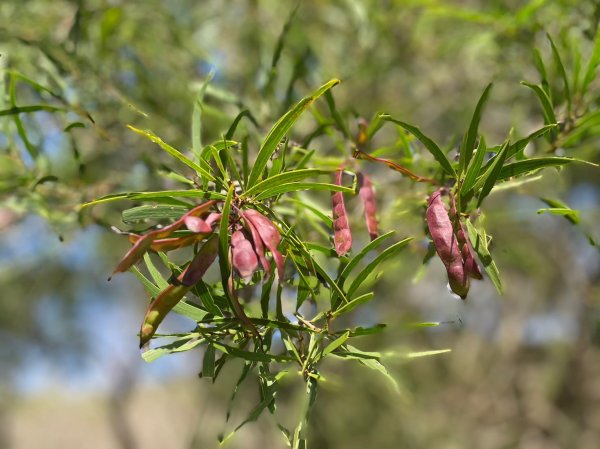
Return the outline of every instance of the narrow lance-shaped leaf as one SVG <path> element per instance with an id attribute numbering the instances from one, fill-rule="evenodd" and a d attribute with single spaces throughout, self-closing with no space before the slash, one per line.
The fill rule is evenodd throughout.
<path id="1" fill-rule="evenodd" d="M 563 81 L 564 90 L 564 94 L 567 102 L 567 113 L 570 118 L 572 110 L 572 100 L 570 91 L 569 82 L 563 62 L 559 52 L 553 40 L 549 34 L 546 35 L 550 43 L 554 59 L 557 66 L 559 70 L 560 75 Z"/>
<path id="2" fill-rule="evenodd" d="M 440 164 L 446 173 L 456 178 L 456 172 L 444 153 L 434 141 L 423 133 L 418 127 L 409 124 L 395 119 L 386 114 L 380 114 L 378 117 L 384 120 L 392 122 L 400 126 L 415 136 L 427 149 Z"/>
<path id="3" fill-rule="evenodd" d="M 173 157 L 194 170 L 201 176 L 210 180 L 215 180 L 214 176 L 205 169 L 189 159 L 179 151 L 166 143 L 159 137 L 150 131 L 146 131 L 138 129 L 130 125 L 127 125 L 129 129 L 141 135 L 146 137 L 153 142 L 157 144 L 166 152 Z"/>
<path id="4" fill-rule="evenodd" d="M 358 173 L 359 195 L 363 203 L 365 218 L 367 229 L 371 239 L 372 240 L 376 239 L 378 235 L 377 208 L 374 189 L 370 179 L 368 176 L 362 173 Z"/>
<path id="5" fill-rule="evenodd" d="M 351 249 L 352 243 L 352 235 L 350 229 L 343 196 L 342 192 L 336 192 L 332 194 L 333 231 L 334 233 L 334 247 L 339 257 L 343 256 Z M 342 185 L 342 181 L 343 169 L 339 169 L 334 176 L 336 185 Z"/>
<path id="6" fill-rule="evenodd" d="M 585 94 L 589 86 L 596 77 L 596 69 L 600 62 L 600 32 L 597 32 L 592 53 L 584 77 L 581 89 L 581 93 Z"/>
<path id="7" fill-rule="evenodd" d="M 338 79 L 332 79 L 318 89 L 311 95 L 304 98 L 276 122 L 263 142 L 258 154 L 255 162 L 248 178 L 247 187 L 250 188 L 255 184 L 262 179 L 263 172 L 269 160 L 282 139 L 304 111 L 318 98 L 331 88 L 340 83 Z"/>
<path id="8" fill-rule="evenodd" d="M 459 171 L 462 173 L 468 166 L 474 150 L 480 121 L 482 112 L 492 87 L 491 82 L 484 91 L 477 104 L 471 121 L 467 133 L 464 138 L 460 151 L 459 162 Z"/>
<path id="9" fill-rule="evenodd" d="M 573 162 L 585 163 L 597 167 L 598 165 L 591 162 L 579 159 L 566 157 L 544 157 L 540 158 L 533 158 L 504 165 L 500 171 L 497 180 L 504 180 L 511 177 L 530 173 L 545 167 L 556 167 L 572 163 Z"/>

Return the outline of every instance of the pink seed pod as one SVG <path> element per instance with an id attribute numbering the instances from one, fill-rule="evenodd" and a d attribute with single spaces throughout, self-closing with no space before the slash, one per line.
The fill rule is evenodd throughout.
<path id="1" fill-rule="evenodd" d="M 270 264 L 265 255 L 264 245 L 261 238 L 253 224 L 247 219 L 245 219 L 244 222 L 246 229 L 250 231 L 254 245 L 255 251 L 259 259 L 261 265 L 265 271 L 266 275 L 264 279 L 266 280 L 270 275 Z"/>
<path id="2" fill-rule="evenodd" d="M 218 251 L 218 238 L 216 234 L 213 234 L 204 244 L 200 249 L 186 269 L 181 274 L 178 278 L 182 285 L 191 286 L 196 284 L 202 277 L 217 257 Z"/>
<path id="3" fill-rule="evenodd" d="M 483 276 L 474 256 L 474 251 L 469 239 L 465 237 L 466 235 L 463 224 L 459 222 L 459 229 L 457 233 L 457 237 L 459 244 L 461 247 L 461 253 L 463 258 L 465 271 L 468 276 L 472 278 L 480 280 L 483 279 Z"/>
<path id="4" fill-rule="evenodd" d="M 475 260 L 474 251 L 465 231 L 460 215 L 457 211 L 455 197 L 451 194 L 451 205 L 449 213 L 450 220 L 452 221 L 463 261 L 464 270 L 467 275 L 472 278 L 482 280 L 483 276 Z"/>
<path id="5" fill-rule="evenodd" d="M 209 233 L 213 231 L 210 225 L 206 223 L 206 221 L 199 217 L 189 216 L 184 219 L 185 226 L 191 231 L 197 233 Z"/>
<path id="6" fill-rule="evenodd" d="M 258 267 L 258 259 L 251 242 L 246 237 L 243 232 L 238 230 L 232 234 L 231 239 L 233 266 L 240 276 L 242 278 L 247 282 L 251 279 L 252 275 Z"/>
<path id="7" fill-rule="evenodd" d="M 371 240 L 373 240 L 378 237 L 378 224 L 376 216 L 377 214 L 377 207 L 375 197 L 375 193 L 371 182 L 368 176 L 358 172 L 359 195 L 363 203 L 366 224 Z"/>
<path id="8" fill-rule="evenodd" d="M 345 255 L 351 248 L 352 244 L 352 235 L 349 226 L 348 219 L 342 192 L 332 192 L 332 199 L 333 228 L 334 234 L 334 245 L 336 252 L 340 257 Z M 335 173 L 334 180 L 335 185 L 342 186 L 342 181 L 343 169 L 340 169 Z"/>
<path id="9" fill-rule="evenodd" d="M 426 216 L 428 227 L 435 247 L 438 255 L 446 267 L 447 272 L 451 289 L 462 298 L 465 298 L 469 289 L 469 285 L 463 264 L 462 254 L 459 248 L 457 239 L 445 205 L 440 197 L 445 189 L 439 189 L 430 196 L 427 209 Z"/>
<path id="10" fill-rule="evenodd" d="M 215 225 L 221 218 L 221 213 L 220 213 L 213 212 L 209 214 L 205 220 L 206 224 L 212 227 L 214 223 Z"/>
<path id="11" fill-rule="evenodd" d="M 169 225 L 154 231 L 149 232 L 137 240 L 134 245 L 125 255 L 114 270 L 113 274 L 126 271 L 138 261 L 142 257 L 144 253 L 150 249 L 154 241 L 168 237 L 175 231 L 182 227 L 188 217 L 196 217 L 205 214 L 217 201 L 210 200 L 194 208 L 185 214 L 176 221 Z"/>
<path id="12" fill-rule="evenodd" d="M 268 248 L 272 255 L 276 265 L 280 283 L 284 278 L 284 266 L 285 262 L 282 255 L 277 248 L 281 240 L 281 236 L 277 227 L 266 217 L 254 209 L 247 209 L 242 212 L 242 216 L 254 227 L 262 243 Z"/>
<path id="13" fill-rule="evenodd" d="M 140 331 L 140 347 L 143 347 L 152 337 L 160 324 L 168 313 L 203 276 L 215 260 L 218 253 L 218 238 L 214 234 L 201 248 L 187 268 L 178 276 L 176 283 L 169 284 L 151 303 L 146 311 Z"/>

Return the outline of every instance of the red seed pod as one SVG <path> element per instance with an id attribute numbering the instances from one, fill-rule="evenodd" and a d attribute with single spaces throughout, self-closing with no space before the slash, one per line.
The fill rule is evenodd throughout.
<path id="1" fill-rule="evenodd" d="M 276 226 L 266 217 L 254 209 L 247 209 L 242 212 L 242 216 L 254 227 L 262 243 L 268 248 L 272 255 L 276 265 L 280 283 L 284 278 L 284 258 L 277 248 L 281 240 L 281 236 Z"/>
<path id="2" fill-rule="evenodd" d="M 366 224 L 371 240 L 373 240 L 378 237 L 378 224 L 376 216 L 377 214 L 377 209 L 374 190 L 371 182 L 368 176 L 358 172 L 359 195 L 363 203 L 364 207 L 365 218 Z"/>
<path id="3" fill-rule="evenodd" d="M 240 276 L 247 282 L 258 267 L 258 259 L 251 242 L 246 237 L 243 232 L 238 230 L 232 234 L 231 239 L 233 266 Z"/>
<path id="4" fill-rule="evenodd" d="M 348 219 L 342 192 L 333 192 L 332 197 L 333 228 L 334 234 L 334 245 L 336 252 L 339 256 L 343 256 L 351 249 L 352 243 L 352 235 L 349 226 Z M 343 169 L 339 169 L 335 174 L 334 183 L 340 187 L 342 184 Z"/>
<path id="5" fill-rule="evenodd" d="M 454 230 L 452 223 L 450 220 L 446 207 L 441 198 L 444 189 L 439 189 L 430 196 L 426 215 L 428 227 L 435 247 L 438 255 L 447 269 L 449 281 L 451 289 L 463 299 L 466 297 L 469 287 L 468 279 L 464 269 L 462 256 Z"/>

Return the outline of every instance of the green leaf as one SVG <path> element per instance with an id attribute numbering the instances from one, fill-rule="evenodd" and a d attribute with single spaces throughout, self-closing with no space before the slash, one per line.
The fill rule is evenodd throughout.
<path id="1" fill-rule="evenodd" d="M 503 288 L 499 271 L 489 252 L 487 238 L 484 231 L 479 232 L 469 220 L 465 220 L 469 237 L 474 250 L 478 254 L 480 262 L 482 263 L 489 277 L 499 294 L 503 295 Z"/>
<path id="2" fill-rule="evenodd" d="M 521 84 L 533 90 L 537 96 L 542 106 L 545 124 L 556 124 L 557 122 L 553 108 L 551 100 L 547 93 L 541 86 L 522 81 Z"/>
<path id="3" fill-rule="evenodd" d="M 255 162 L 248 179 L 248 188 L 252 187 L 262 179 L 264 169 L 265 169 L 269 160 L 282 139 L 304 111 L 318 98 L 331 88 L 340 83 L 338 79 L 333 79 L 322 86 L 311 95 L 303 99 L 298 103 L 276 122 L 263 142 L 258 154 Z"/>
<path id="4" fill-rule="evenodd" d="M 348 340 L 350 333 L 349 331 L 346 331 L 339 337 L 333 341 L 328 344 L 323 350 L 322 354 L 322 358 L 325 357 L 343 344 Z"/>
<path id="5" fill-rule="evenodd" d="M 252 362 L 262 362 L 266 363 L 277 362 L 286 362 L 293 361 L 296 360 L 292 357 L 281 355 L 277 355 L 260 352 L 252 352 L 233 347 L 213 340 L 208 340 L 211 345 L 216 349 L 226 354 Z"/>
<path id="6" fill-rule="evenodd" d="M 582 85 L 581 91 L 584 95 L 587 91 L 589 86 L 595 78 L 596 72 L 597 67 L 600 62 L 600 29 L 596 35 L 593 50 L 586 71 Z"/>
<path id="7" fill-rule="evenodd" d="M 433 140 L 422 133 L 418 127 L 406 123 L 395 119 L 386 114 L 380 114 L 379 118 L 383 120 L 392 122 L 400 126 L 412 134 L 423 143 L 423 144 L 433 156 L 440 164 L 445 172 L 455 178 L 457 177 L 456 171 L 454 169 L 444 153 Z"/>
<path id="8" fill-rule="evenodd" d="M 337 191 L 354 194 L 355 190 L 352 188 L 328 183 L 310 182 L 292 182 L 290 183 L 281 184 L 268 189 L 258 194 L 255 198 L 257 200 L 262 200 L 282 194 L 297 191 L 311 190 L 324 191 Z"/>
<path id="9" fill-rule="evenodd" d="M 544 208 L 536 210 L 538 214 L 549 213 L 555 215 L 559 215 L 563 216 L 573 223 L 579 222 L 579 211 L 568 208 Z"/>
<path id="10" fill-rule="evenodd" d="M 191 160 L 174 148 L 166 143 L 160 138 L 151 132 L 138 129 L 131 125 L 127 125 L 128 128 L 137 133 L 148 138 L 148 139 L 157 144 L 166 152 L 171 156 L 196 171 L 201 176 L 213 181 L 215 180 L 212 174 Z"/>
<path id="11" fill-rule="evenodd" d="M 145 221 L 145 220 L 170 219 L 177 219 L 190 210 L 188 208 L 183 206 L 165 205 L 145 205 L 143 206 L 133 207 L 122 212 L 122 221 L 127 224 Z"/>
<path id="12" fill-rule="evenodd" d="M 472 158 L 468 165 L 467 169 L 466 174 L 462 183 L 460 189 L 461 196 L 465 196 L 469 193 L 475 182 L 480 171 L 487 149 L 485 140 L 483 136 L 481 136 L 478 147 L 474 158 Z"/>
<path id="13" fill-rule="evenodd" d="M 390 231 L 373 240 L 360 251 L 357 255 L 353 257 L 350 261 L 344 268 L 338 277 L 337 281 L 343 286 L 347 278 L 352 271 L 369 252 L 379 247 L 381 244 L 395 233 L 395 231 Z"/>
<path id="14" fill-rule="evenodd" d="M 221 275 L 222 286 L 226 296 L 229 297 L 229 292 L 228 283 L 231 275 L 229 257 L 229 251 L 230 247 L 229 242 L 229 221 L 233 196 L 235 192 L 235 186 L 231 184 L 227 196 L 223 205 L 219 231 L 219 263 Z"/>
<path id="15" fill-rule="evenodd" d="M 491 82 L 484 91 L 477 104 L 470 123 L 468 131 L 463 140 L 460 151 L 459 164 L 459 172 L 462 173 L 468 166 L 472 156 L 478 132 L 478 129 L 482 112 L 492 87 Z"/>
<path id="16" fill-rule="evenodd" d="M 534 48 L 534 62 L 539 73 L 541 78 L 541 85 L 548 95 L 550 95 L 550 93 L 547 72 L 543 59 L 540 52 L 538 48 Z"/>
<path id="17" fill-rule="evenodd" d="M 388 247 L 371 262 L 360 272 L 351 284 L 348 290 L 347 296 L 351 297 L 377 266 L 389 258 L 393 256 L 407 245 L 414 238 L 410 237 L 402 240 Z"/>
<path id="18" fill-rule="evenodd" d="M 211 378 L 215 378 L 215 348 L 211 345 L 207 345 L 203 358 L 202 371 L 202 377 Z"/>
<path id="19" fill-rule="evenodd" d="M 370 292 L 362 295 L 350 301 L 349 303 L 345 304 L 341 307 L 333 312 L 332 317 L 338 317 L 342 315 L 350 312 L 357 307 L 370 301 L 374 296 L 374 292 Z"/>
<path id="20" fill-rule="evenodd" d="M 200 190 L 190 189 L 188 190 L 171 190 L 152 192 L 130 192 L 106 195 L 102 197 L 80 205 L 80 209 L 103 203 L 126 199 L 136 201 L 136 200 L 145 201 L 154 201 L 165 200 L 170 204 L 181 205 L 187 203 L 172 199 L 176 197 L 197 198 L 205 200 L 211 199 L 224 200 L 226 196 L 220 193 Z"/>
<path id="21" fill-rule="evenodd" d="M 405 357 L 410 359 L 413 358 L 427 357 L 430 356 L 437 355 L 445 353 L 448 353 L 452 351 L 452 349 L 442 349 L 440 350 L 432 350 L 424 351 L 410 352 L 405 355 Z"/>
<path id="22" fill-rule="evenodd" d="M 163 355 L 187 351 L 193 349 L 204 342 L 206 341 L 195 334 L 191 334 L 180 338 L 166 345 L 156 348 L 148 350 L 142 353 L 143 360 L 149 363 L 163 356 Z"/>
<path id="23" fill-rule="evenodd" d="M 366 367 L 379 373 L 384 376 L 385 379 L 389 381 L 393 388 L 399 394 L 401 391 L 397 382 L 389 373 L 384 365 L 376 358 L 371 358 L 367 357 L 365 358 L 358 358 L 359 363 Z M 348 345 L 347 347 L 352 353 L 357 353 L 368 354 L 352 346 Z"/>
<path id="24" fill-rule="evenodd" d="M 27 113 L 41 111 L 55 112 L 60 111 L 64 111 L 64 108 L 54 106 L 46 104 L 40 104 L 38 105 L 16 106 L 2 110 L 0 110 L 0 116 L 17 115 L 23 113 Z"/>
<path id="25" fill-rule="evenodd" d="M 202 113 L 202 105 L 204 96 L 209 83 L 213 79 L 215 72 L 212 68 L 201 86 L 194 102 L 192 117 L 192 150 L 196 157 L 199 159 L 202 148 L 201 135 Z"/>
<path id="26" fill-rule="evenodd" d="M 244 196 L 250 197 L 254 195 L 260 194 L 267 190 L 280 185 L 302 180 L 306 178 L 324 174 L 328 174 L 332 172 L 331 170 L 311 169 L 303 169 L 297 170 L 289 171 L 272 176 L 264 180 L 259 182 L 245 192 L 244 191 Z"/>
<path id="27" fill-rule="evenodd" d="M 509 146 L 508 141 L 506 141 L 494 158 L 493 162 L 483 174 L 476 182 L 474 188 L 476 190 L 480 189 L 477 207 L 479 207 L 484 199 L 491 191 L 497 181 L 505 160 Z"/>
<path id="28" fill-rule="evenodd" d="M 547 204 L 551 208 L 544 209 L 540 209 L 536 212 L 539 214 L 547 212 L 552 214 L 564 216 L 568 221 L 575 225 L 579 224 L 580 220 L 579 211 L 571 209 L 568 205 L 563 202 L 559 200 L 547 198 L 540 198 L 540 200 Z"/>
<path id="29" fill-rule="evenodd" d="M 510 158 L 524 150 L 527 145 L 532 141 L 547 134 L 555 129 L 559 126 L 556 124 L 549 124 L 551 125 L 546 125 L 523 138 L 510 145 L 507 154 L 506 159 L 510 159 Z"/>
<path id="30" fill-rule="evenodd" d="M 543 157 L 541 158 L 533 158 L 515 162 L 502 167 L 498 176 L 498 180 L 503 180 L 512 177 L 530 173 L 542 168 L 551 167 L 556 167 L 572 163 L 573 162 L 585 163 L 594 166 L 598 167 L 598 165 L 591 162 L 575 158 L 561 157 Z"/>
<path id="31" fill-rule="evenodd" d="M 564 90 L 564 94 L 567 102 L 567 113 L 570 118 L 572 110 L 572 101 L 569 84 L 569 81 L 567 77 L 566 71 L 559 53 L 550 35 L 547 32 L 547 37 L 551 45 L 553 56 L 556 64 L 559 70 L 560 75 L 563 81 Z"/>

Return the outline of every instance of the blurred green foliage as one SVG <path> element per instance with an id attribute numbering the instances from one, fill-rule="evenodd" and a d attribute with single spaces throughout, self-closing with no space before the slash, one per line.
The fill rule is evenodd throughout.
<path id="1" fill-rule="evenodd" d="M 537 85 L 552 98 L 560 130 L 526 151 L 549 152 L 598 162 L 598 79 L 584 88 L 597 37 L 600 8 L 595 1 L 426 1 L 305 1 L 300 3 L 268 1 L 202 2 L 141 1 L 5 1 L 0 4 L 0 62 L 4 71 L 0 111 L 29 106 L 29 112 L 0 115 L 0 180 L 2 228 L 14 227 L 31 213 L 47 218 L 59 234 L 69 238 L 76 224 L 117 224 L 122 209 L 109 203 L 82 215 L 76 205 L 115 192 L 169 189 L 177 185 L 176 162 L 126 128 L 126 124 L 154 131 L 176 148 L 193 150 L 193 118 L 202 117 L 201 141 L 219 141 L 238 113 L 249 110 L 253 120 L 241 119 L 237 132 L 255 149 L 272 124 L 302 96 L 334 76 L 344 82 L 335 92 L 335 103 L 352 127 L 353 117 L 373 118 L 378 111 L 417 125 L 453 157 L 474 111 L 474 106 L 488 82 L 495 82 L 479 127 L 490 149 L 501 144 L 511 127 L 516 140 L 551 122 L 539 101 L 541 91 L 519 86 L 521 80 Z M 545 171 L 543 177 L 488 196 L 481 221 L 492 236 L 492 253 L 505 279 L 506 295 L 499 299 L 490 283 L 476 285 L 466 305 L 453 304 L 440 287 L 445 281 L 440 265 L 418 268 L 427 250 L 415 247 L 393 260 L 375 286 L 376 300 L 347 325 L 386 322 L 387 331 L 364 339 L 361 349 L 454 347 L 452 354 L 406 364 L 392 361 L 390 371 L 406 395 L 401 400 L 374 376 L 332 363 L 324 367 L 325 382 L 311 421 L 314 447 L 549 447 L 593 447 L 600 435 L 597 425 L 599 352 L 598 342 L 599 257 L 589 238 L 598 240 L 599 200 L 598 169 L 574 164 L 559 172 Z M 375 178 L 383 230 L 400 229 L 403 235 L 423 236 L 424 191 L 394 172 L 361 163 Z M 33 324 L 27 311 L 39 293 L 26 287 L 21 276 L 3 278 L 2 290 L 22 301 L 0 301 L 1 315 L 15 318 L 1 328 L 13 335 L 30 335 Z M 389 124 L 372 141 L 379 156 L 411 163 L 405 135 Z M 319 156 L 349 157 L 341 130 L 314 138 L 311 145 L 329 149 Z M 451 322 L 432 331 L 410 329 L 410 323 L 424 320 Z M 571 207 L 579 212 L 578 228 L 560 216 L 572 217 Z M 65 299 L 64 286 L 39 282 L 43 289 L 58 290 Z M 304 136 L 312 124 L 300 121 L 295 135 Z M 56 267 L 44 267 L 44 277 L 56 279 Z M 546 34 L 551 35 L 560 57 L 556 56 Z M 216 75 L 202 92 L 212 69 Z M 202 99 L 202 109 L 195 108 L 195 99 Z M 325 142 L 326 137 L 337 142 L 337 148 Z M 540 75 L 541 59 L 547 76 Z"/>

